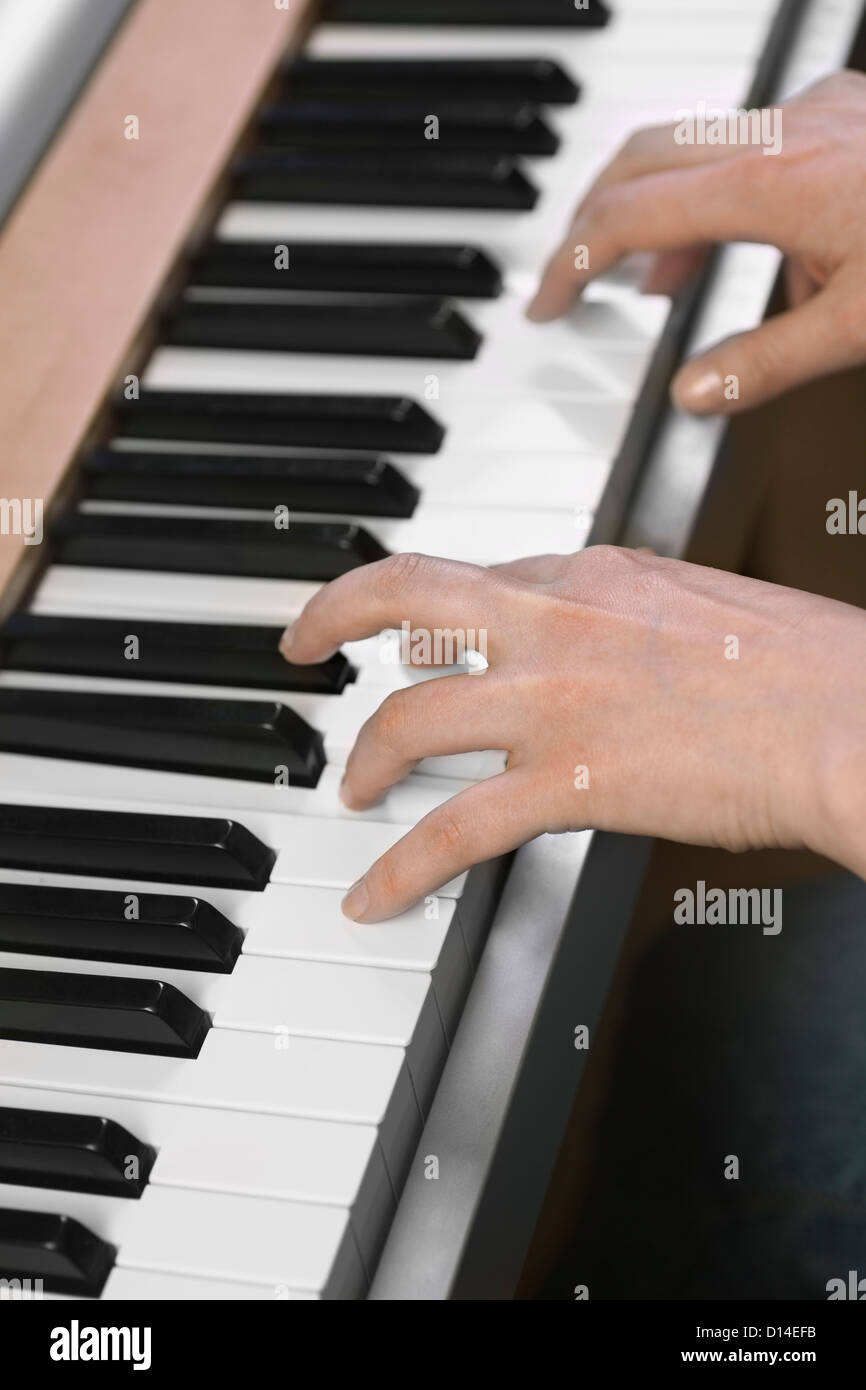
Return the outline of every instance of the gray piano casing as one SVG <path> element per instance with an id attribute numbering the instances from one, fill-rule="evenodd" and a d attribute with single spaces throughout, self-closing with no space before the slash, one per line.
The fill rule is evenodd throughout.
<path id="1" fill-rule="evenodd" d="M 42 153 L 134 0 L 0 0 L 0 223 L 4 220 Z"/>
<path id="2" fill-rule="evenodd" d="M 587 831 L 569 836 L 544 836 L 518 851 L 369 1296 L 375 1300 L 511 1299 L 515 1291 L 540 1207 L 588 1054 L 574 1047 L 574 1028 L 585 1023 L 594 1034 L 643 875 L 651 842 Z M 720 464 L 726 432 L 724 421 L 689 419 L 666 407 L 657 420 L 636 418 L 615 468 L 589 543 L 617 540 L 677 557 L 686 554 Z M 720 252 L 699 300 L 678 305 L 651 372 L 669 380 L 672 345 L 684 336 L 685 355 L 760 322 L 766 313 L 782 259 L 774 248 L 738 244 Z M 861 18 L 862 0 L 786 0 L 780 8 L 749 106 L 783 99 L 849 62 Z M 438 1159 L 438 1179 L 428 1179 L 430 1155 Z M 640 434 L 652 429 L 650 445 Z"/>

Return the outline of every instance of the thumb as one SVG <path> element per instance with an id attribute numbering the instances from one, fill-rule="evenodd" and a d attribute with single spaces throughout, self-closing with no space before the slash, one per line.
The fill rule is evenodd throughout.
<path id="1" fill-rule="evenodd" d="M 671 388 L 674 401 L 682 409 L 699 415 L 733 414 L 758 405 L 811 380 L 855 365 L 866 360 L 866 303 L 861 289 L 855 298 L 840 285 L 832 284 L 798 308 L 770 319 L 753 331 L 733 336 L 685 364 L 676 375 Z"/>

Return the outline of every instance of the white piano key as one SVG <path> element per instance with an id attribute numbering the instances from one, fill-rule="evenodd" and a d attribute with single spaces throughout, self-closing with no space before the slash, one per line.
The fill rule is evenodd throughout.
<path id="1" fill-rule="evenodd" d="M 533 212 L 524 213 L 460 210 L 351 207 L 309 204 L 235 202 L 228 205 L 217 227 L 218 237 L 230 240 L 251 240 L 291 246 L 292 241 L 349 242 L 406 242 L 470 244 L 486 249 L 508 274 L 538 275 L 544 260 L 561 238 L 580 193 L 601 161 L 598 150 L 587 152 L 584 174 L 558 195 L 543 199 Z M 615 145 L 602 146 L 612 154 Z"/>
<path id="2" fill-rule="evenodd" d="M 471 456 L 456 453 L 446 446 L 436 455 L 389 454 L 390 459 L 403 475 L 421 491 L 423 505 L 448 506 L 455 513 L 464 507 L 487 508 L 495 496 L 497 510 L 507 508 L 531 509 L 539 511 L 595 511 L 611 472 L 613 458 L 604 454 L 562 452 L 549 454 L 489 451 Z M 241 450 L 238 446 L 207 444 L 208 452 L 266 458 L 280 452 L 267 446 Z M 118 453 L 128 452 L 136 445 L 124 438 L 113 441 L 112 450 Z M 196 453 L 196 445 L 179 441 L 171 447 L 179 452 Z M 362 644 L 353 644 L 351 660 L 363 663 Z M 164 441 L 148 441 L 148 449 L 156 453 L 165 451 Z M 139 606 L 148 599 L 139 592 Z"/>
<path id="3" fill-rule="evenodd" d="M 15 1088 L 41 1089 L 134 1101 L 332 1121 L 376 1127 L 392 1181 L 398 1185 L 420 1125 L 420 1115 L 401 1048 L 211 1028 L 196 1060 L 181 1060 L 140 1054 L 25 1042 L 0 1041 L 0 1084 Z"/>
<path id="4" fill-rule="evenodd" d="M 433 357 L 402 358 L 294 352 L 277 354 L 291 364 L 294 391 L 343 391 L 349 381 L 353 391 L 381 392 L 384 381 L 390 393 L 422 397 L 432 376 L 437 379 L 443 399 L 460 396 L 470 399 L 497 399 L 513 395 L 565 396 L 590 401 L 600 398 L 633 400 L 639 389 L 651 350 L 670 309 L 668 299 L 634 293 L 620 305 L 614 301 L 583 301 L 563 320 L 542 326 L 529 323 L 524 313 L 533 284 L 528 280 L 525 294 L 510 293 L 492 301 L 458 302 L 457 307 L 484 339 L 476 357 L 470 361 L 451 362 Z M 231 302 L 237 299 L 284 305 L 290 315 L 293 303 L 329 303 L 335 296 L 324 294 L 290 296 L 268 292 L 224 291 L 209 287 L 190 293 L 192 300 Z M 223 352 L 201 348 L 185 352 Z"/>
<path id="5" fill-rule="evenodd" d="M 225 1301 L 229 1302 L 274 1300 L 297 1301 L 317 1301 L 319 1294 L 289 1289 L 284 1285 L 277 1286 L 235 1283 L 206 1277 L 198 1278 L 181 1275 L 115 1267 L 107 1279 L 101 1298 L 102 1302 L 127 1301 L 146 1303 L 153 1301 Z M 46 1299 L 60 1297 L 55 1295 L 45 1295 Z"/>
<path id="6" fill-rule="evenodd" d="M 210 1015 L 213 1028 L 265 1033 L 271 1036 L 308 1037 L 392 1046 L 403 1050 L 418 1103 L 425 1114 L 446 1053 L 446 1038 L 430 976 L 422 973 L 304 961 L 246 958 L 242 954 L 229 975 L 79 959 L 3 952 L 2 963 L 5 968 L 135 979 L 155 978 L 177 989 Z"/>
<path id="7" fill-rule="evenodd" d="M 0 1107 L 104 1117 L 126 1128 L 138 1140 L 158 1150 L 149 1180 L 152 1185 L 352 1208 L 358 1202 L 371 1173 L 383 1191 L 388 1183 L 379 1147 L 375 1127 L 270 1115 L 240 1114 L 231 1111 L 155 1103 L 118 1097 L 1 1085 Z"/>
<path id="8" fill-rule="evenodd" d="M 409 1055 L 412 1070 L 423 1030 L 433 1027 L 426 992 L 429 984 L 448 1041 L 452 1037 L 470 981 L 471 961 L 456 900 L 433 896 L 387 923 L 359 925 L 342 916 L 342 891 L 270 884 L 259 894 L 190 884 L 171 885 L 124 879 L 125 893 L 171 893 L 204 899 L 243 932 L 243 969 L 238 968 L 217 987 L 191 972 L 169 972 L 161 968 L 81 961 L 69 967 L 81 973 L 156 975 L 174 985 L 215 1016 L 215 1023 L 240 1028 L 263 1022 L 268 1007 L 280 1006 L 279 1018 L 264 1023 L 267 1028 L 286 1023 L 284 1001 L 268 998 L 282 990 L 284 962 L 316 963 L 310 996 L 291 1016 L 291 1031 L 316 1036 L 347 1037 L 352 1018 L 359 1022 L 358 1041 L 373 1029 L 374 1040 L 408 1046 L 413 1039 L 417 1051 Z M 101 878 L 0 868 L 0 902 L 4 883 L 117 891 L 117 883 Z M 389 1036 L 383 1033 L 379 999 L 384 992 L 390 1001 L 385 1013 L 398 1026 Z M 296 969 L 288 983 L 290 1004 L 309 978 Z M 425 979 L 413 992 L 404 984 L 406 971 Z M 351 1006 L 344 1012 L 338 1000 L 345 989 L 351 989 Z M 3 963 L 23 967 L 24 961 L 7 952 Z M 66 957 L 59 957 L 43 968 L 63 970 Z M 383 975 L 387 970 L 400 976 L 393 989 Z M 466 922 L 474 937 L 487 924 Z M 33 957 L 27 968 L 39 969 L 44 957 Z M 346 971 L 327 972 L 334 967 L 365 967 Z M 275 963 L 274 975 L 268 974 L 270 960 Z M 470 905 L 470 918 L 478 915 Z"/>
<path id="9" fill-rule="evenodd" d="M 46 804 L 52 797 L 67 805 L 82 804 L 83 787 L 89 799 L 117 809 L 148 809 L 148 803 L 159 803 L 165 808 L 185 806 L 188 814 L 226 814 L 250 824 L 250 812 L 276 818 L 284 814 L 301 814 L 321 819 L 367 820 L 404 825 L 413 824 L 452 796 L 472 785 L 470 780 L 420 776 L 414 773 L 390 790 L 382 801 L 365 813 L 349 811 L 338 798 L 343 766 L 327 766 L 316 789 L 281 786 L 183 774 L 0 753 L 0 798 L 9 801 L 31 798 Z M 254 819 L 263 837 L 281 838 L 280 820 L 260 819 Z"/>
<path id="10" fill-rule="evenodd" d="M 141 697 L 168 698 L 172 697 L 278 701 L 295 712 L 323 734 L 328 762 L 341 766 L 345 764 L 363 725 L 380 706 L 385 692 L 374 685 L 350 686 L 339 696 L 322 696 L 226 687 L 191 686 L 161 682 L 135 682 L 135 693 Z M 120 679 L 20 672 L 0 673 L 0 688 L 49 690 L 58 692 L 129 695 L 130 683 Z M 505 770 L 505 752 L 480 750 L 433 756 L 421 760 L 416 767 L 419 775 L 480 780 Z M 275 762 L 274 777 L 276 782 L 281 763 Z"/>
<path id="11" fill-rule="evenodd" d="M 499 564 L 525 553 L 527 531 L 531 530 L 538 553 L 569 552 L 580 547 L 585 539 L 586 524 L 578 530 L 573 512 L 530 510 L 528 504 L 522 510 L 494 507 L 458 511 L 452 506 L 421 503 L 411 518 L 401 520 L 369 518 L 363 520 L 364 529 L 390 552 L 418 551 L 484 565 Z M 199 519 L 256 520 L 272 524 L 274 512 L 261 509 L 213 508 L 172 504 L 90 501 L 82 502 L 80 510 L 83 514 L 185 517 L 191 524 Z M 358 521 L 353 515 L 334 513 L 297 512 L 298 521 Z M 334 696 L 318 697 L 333 702 Z"/>
<path id="12" fill-rule="evenodd" d="M 35 791 L 28 788 L 0 787 L 0 801 L 5 803 L 122 811 L 147 811 L 154 814 L 199 816 L 205 814 L 228 816 L 242 822 L 249 831 L 278 852 L 270 882 L 291 885 L 347 889 L 381 856 L 413 827 L 407 824 L 380 823 L 361 819 L 330 820 L 286 813 L 282 814 L 250 810 L 238 814 L 230 807 L 220 807 L 139 802 L 134 799 L 104 798 L 81 792 L 77 795 Z M 467 875 L 462 874 L 439 890 L 440 897 L 459 898 Z"/>
<path id="13" fill-rule="evenodd" d="M 394 26 L 320 24 L 313 32 L 305 53 L 317 58 L 410 57 L 524 57 L 531 55 L 554 57 L 580 78 L 584 69 L 608 79 L 620 64 L 642 64 L 647 89 L 659 91 L 658 73 L 686 69 L 696 57 L 707 63 L 707 54 L 738 54 L 748 46 L 753 60 L 765 25 L 774 10 L 774 0 L 736 0 L 732 5 L 695 5 L 694 0 L 660 0 L 649 10 L 644 0 L 628 0 L 615 6 L 613 21 L 600 29 L 561 29 L 522 27 L 420 25 Z"/>
<path id="14" fill-rule="evenodd" d="M 357 1298 L 363 1295 L 367 1279 L 345 1209 L 154 1187 L 148 1187 L 138 1201 L 64 1191 L 3 1185 L 3 1203 L 17 1210 L 58 1212 L 79 1221 L 102 1240 L 117 1247 L 117 1268 L 221 1279 L 263 1286 L 297 1288 L 328 1297 Z"/>
<path id="15" fill-rule="evenodd" d="M 546 261 L 567 232 L 580 197 L 637 124 L 652 122 L 659 112 L 646 112 L 644 122 L 619 116 L 611 122 L 610 138 L 606 142 L 593 139 L 587 144 L 576 167 L 571 160 L 567 171 L 556 170 L 558 180 L 545 194 L 534 211 L 522 214 L 489 211 L 387 208 L 385 217 L 382 209 L 333 207 L 322 205 L 235 202 L 228 205 L 217 229 L 219 239 L 292 245 L 293 241 L 448 243 L 475 245 L 487 251 L 503 270 L 506 288 L 519 307 L 529 302 Z M 614 271 L 595 280 L 585 298 L 607 299 L 617 294 L 617 281 Z M 483 301 L 472 301 L 465 310 L 470 319 L 476 314 Z M 624 344 L 624 334 L 616 334 L 616 340 Z M 600 346 L 609 340 L 599 334 Z"/>
<path id="16" fill-rule="evenodd" d="M 630 414 L 630 403 L 606 398 L 588 401 L 538 396 L 485 400 L 441 394 L 438 399 L 427 399 L 423 378 L 419 372 L 418 398 L 448 431 L 447 445 L 458 452 L 472 453 L 478 450 L 515 450 L 551 452 L 570 450 L 615 452 Z M 143 386 L 155 389 L 224 392 L 289 392 L 300 389 L 294 371 L 293 360 L 290 354 L 217 351 L 163 347 L 154 354 L 144 375 Z M 326 394 L 329 388 L 323 374 L 321 390 Z"/>
<path id="17" fill-rule="evenodd" d="M 314 582 L 273 580 L 76 566 L 53 565 L 48 568 L 34 595 L 30 610 L 36 613 L 60 613 L 98 618 L 136 616 L 142 619 L 193 621 L 284 625 L 297 615 L 322 585 Z"/>
<path id="18" fill-rule="evenodd" d="M 409 828 L 365 822 L 315 822 L 302 817 L 292 817 L 291 840 L 279 851 L 272 875 L 273 882 L 311 886 L 349 888 L 361 877 L 370 865 L 396 843 Z M 462 874 L 437 891 L 439 896 L 450 898 L 459 897 L 467 876 Z"/>
<path id="19" fill-rule="evenodd" d="M 489 504 L 489 499 L 495 496 L 498 509 L 545 511 L 565 511 L 578 518 L 574 546 L 579 545 L 585 527 L 599 505 L 612 468 L 612 460 L 609 455 L 562 453 L 527 456 L 516 453 L 484 452 L 471 457 L 445 450 L 437 456 L 391 455 L 397 468 L 421 491 L 425 505 L 430 507 L 481 508 Z M 523 543 L 534 545 L 534 536 L 528 533 Z"/>
<path id="20" fill-rule="evenodd" d="M 42 615 L 93 617 L 223 624 L 231 612 L 231 621 L 240 625 L 272 622 L 279 629 L 295 618 L 321 585 L 297 581 L 263 581 L 217 576 L 163 574 L 149 571 L 146 584 L 138 571 L 112 570 L 110 589 L 106 589 L 105 572 L 99 568 L 73 567 L 49 567 L 30 604 L 30 612 Z M 383 686 L 385 691 L 468 669 L 464 664 L 447 667 L 419 667 L 402 663 L 399 636 L 387 631 L 372 638 L 344 644 L 342 652 L 355 669 L 357 683 Z M 589 506 L 578 502 L 574 509 L 576 531 L 588 524 Z M 594 463 L 589 477 L 597 477 L 602 465 Z M 562 456 L 572 469 L 575 462 Z"/>
<path id="21" fill-rule="evenodd" d="M 260 895 L 236 894 L 237 906 L 220 907 L 223 896 L 232 890 L 208 890 L 208 899 L 247 932 L 243 952 L 250 956 L 302 958 L 348 964 L 378 965 L 393 969 L 435 971 L 455 916 L 455 901 L 444 899 L 435 905 L 433 916 L 429 905 L 420 903 L 386 923 L 360 925 L 345 918 L 340 910 L 340 891 L 273 884 Z"/>
<path id="22" fill-rule="evenodd" d="M 218 622 L 284 625 L 297 616 L 321 585 L 303 582 L 55 565 L 48 569 L 33 599 L 33 613 L 63 613 L 97 617 L 128 617 Z M 342 649 L 350 656 L 351 646 Z"/>
<path id="23" fill-rule="evenodd" d="M 202 897 L 245 933 L 243 948 L 244 956 L 318 961 L 340 965 L 362 965 L 435 974 L 444 944 L 455 920 L 455 900 L 441 899 L 432 910 L 423 902 L 385 923 L 360 925 L 346 919 L 340 910 L 343 893 L 339 890 L 269 884 L 261 894 L 194 884 L 170 885 L 142 880 L 124 880 L 124 889 L 131 893 L 167 893 Z M 0 868 L 0 886 L 13 883 L 117 891 L 116 882 L 98 877 Z"/>
<path id="24" fill-rule="evenodd" d="M 315 1037 L 352 1042 L 370 1042 L 404 1048 L 409 1048 L 431 993 L 430 979 L 425 973 L 304 961 L 240 956 L 230 974 L 215 974 L 199 971 L 67 957 L 35 955 L 3 951 L 2 968 L 138 979 L 155 978 L 177 989 L 212 1017 L 212 1027 L 275 1034 Z"/>

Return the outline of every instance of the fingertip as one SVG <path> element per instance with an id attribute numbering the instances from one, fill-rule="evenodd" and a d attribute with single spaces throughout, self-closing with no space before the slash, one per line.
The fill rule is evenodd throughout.
<path id="1" fill-rule="evenodd" d="M 293 665 L 302 666 L 326 662 L 339 651 L 339 647 L 314 648 L 308 635 L 304 640 L 299 640 L 296 630 L 298 626 L 297 622 L 285 630 L 280 639 L 278 649 L 283 659 Z"/>
<path id="2" fill-rule="evenodd" d="M 361 811 L 369 808 L 369 805 L 374 803 L 366 803 L 354 794 L 345 776 L 344 776 L 340 784 L 338 796 L 341 802 L 345 808 L 351 811 Z"/>
<path id="3" fill-rule="evenodd" d="M 720 413 L 724 410 L 725 402 L 724 390 L 725 384 L 721 373 L 710 364 L 699 362 L 685 365 L 674 378 L 671 389 L 672 398 L 676 406 L 689 413 L 699 415 L 710 415 Z"/>
<path id="4" fill-rule="evenodd" d="M 526 309 L 526 316 L 529 321 L 538 324 L 543 324 L 554 321 L 563 315 L 568 306 L 540 292 Z"/>
<path id="5" fill-rule="evenodd" d="M 528 321 L 535 323 L 541 323 L 546 321 L 547 317 L 544 308 L 543 302 L 538 296 L 531 301 L 525 310 L 525 316 Z"/>
<path id="6" fill-rule="evenodd" d="M 362 923 L 375 920 L 372 916 L 368 916 L 370 908 L 369 893 L 366 881 L 363 877 L 352 886 L 342 901 L 341 908 L 344 916 L 357 923 Z"/>

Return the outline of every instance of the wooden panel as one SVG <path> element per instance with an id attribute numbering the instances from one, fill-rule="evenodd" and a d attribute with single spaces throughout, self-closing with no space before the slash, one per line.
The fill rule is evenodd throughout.
<path id="1" fill-rule="evenodd" d="M 305 0 L 291 0 L 290 9 L 277 8 L 273 0 L 139 0 L 24 192 L 0 235 L 0 494 L 7 499 L 44 499 L 47 509 L 108 392 L 115 385 L 160 290 L 197 223 L 282 53 L 299 40 L 314 7 Z M 0 535 L 0 593 L 9 597 L 13 572 L 25 557 L 33 559 L 39 547 L 25 545 L 22 535 Z M 124 137 L 128 116 L 138 117 L 140 139 Z M 8 509 L 0 507 L 0 527 L 8 524 Z"/>

